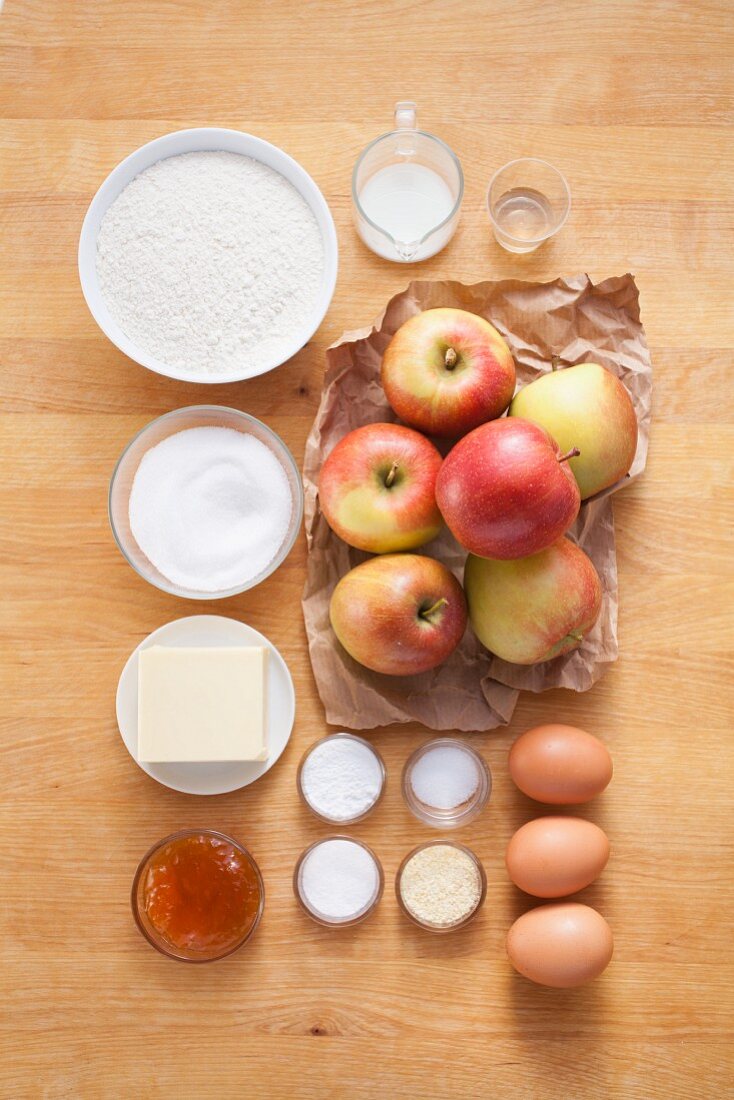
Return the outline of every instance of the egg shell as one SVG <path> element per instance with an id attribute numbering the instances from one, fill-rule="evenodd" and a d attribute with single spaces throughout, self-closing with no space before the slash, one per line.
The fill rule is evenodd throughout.
<path id="1" fill-rule="evenodd" d="M 538 984 L 555 988 L 568 989 L 580 986 L 599 976 L 610 962 L 613 952 L 613 936 L 607 921 L 593 908 L 579 903 L 565 902 L 540 906 L 521 915 L 510 928 L 507 939 L 507 954 L 514 968 L 525 977 Z"/>
<path id="2" fill-rule="evenodd" d="M 586 802 L 598 795 L 606 788 L 612 778 L 613 766 L 609 752 L 602 742 L 592 735 L 576 727 L 559 723 L 550 723 L 530 729 L 517 739 L 511 749 L 508 762 L 511 777 L 520 790 L 532 799 L 552 805 L 574 805 Z"/>
<path id="3" fill-rule="evenodd" d="M 506 868 L 511 879 L 521 890 L 540 898 L 559 898 L 576 892 L 591 884 L 601 873 L 609 860 L 610 848 L 608 838 L 601 828 L 589 821 L 568 816 L 548 816 L 535 819 L 522 826 L 510 840 L 506 853 Z"/>

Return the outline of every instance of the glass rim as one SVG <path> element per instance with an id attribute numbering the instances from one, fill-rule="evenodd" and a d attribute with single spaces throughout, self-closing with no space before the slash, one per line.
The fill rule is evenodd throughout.
<path id="1" fill-rule="evenodd" d="M 507 162 L 499 167 L 492 176 L 487 187 L 486 196 L 486 204 L 488 215 L 494 228 L 507 238 L 519 244 L 540 244 L 554 235 L 564 226 L 570 214 L 571 208 L 571 191 L 567 180 L 563 173 L 553 164 L 539 157 L 519 157 Z M 496 220 L 492 211 L 491 198 L 492 188 L 500 174 L 510 168 L 520 164 L 535 164 L 551 170 L 561 182 L 566 198 L 565 209 L 561 218 L 549 231 L 537 237 L 529 238 L 519 238 L 501 227 Z"/>
<path id="2" fill-rule="evenodd" d="M 316 818 L 332 826 L 350 825 L 360 822 L 373 812 L 384 796 L 387 780 L 387 769 L 382 756 L 374 746 L 364 738 L 347 731 L 341 731 L 327 734 L 313 742 L 309 748 L 304 752 L 299 763 L 296 775 L 296 786 L 303 803 Z M 326 742 L 335 739 L 349 739 L 357 742 L 367 747 L 376 759 L 381 773 L 381 783 L 378 795 L 365 811 L 355 817 L 338 819 L 329 817 L 316 809 L 306 796 L 302 782 L 302 775 L 305 764 L 312 753 L 321 745 Z"/>
<path id="3" fill-rule="evenodd" d="M 368 143 L 363 149 L 354 165 L 351 182 L 351 189 L 352 201 L 360 216 L 373 228 L 394 244 L 398 244 L 391 233 L 376 223 L 366 214 L 357 194 L 356 184 L 357 174 L 360 166 L 367 155 L 373 148 L 386 139 L 400 134 L 411 133 L 430 139 L 448 153 L 458 173 L 459 183 L 458 195 L 449 214 L 421 237 L 416 243 L 418 247 L 424 243 L 430 237 L 450 222 L 460 208 L 464 192 L 464 176 L 460 161 L 455 153 L 447 143 L 432 133 L 419 129 L 412 130 L 394 129 L 378 136 Z"/>
<path id="4" fill-rule="evenodd" d="M 217 600 L 239 595 L 261 583 L 279 568 L 294 546 L 303 520 L 305 495 L 300 471 L 291 450 L 274 430 L 253 415 L 229 406 L 209 404 L 197 404 L 173 409 L 155 418 L 136 431 L 124 447 L 115 463 L 108 486 L 107 503 L 108 520 L 115 543 L 126 561 L 143 580 L 165 593 L 181 598 L 195 600 Z M 263 429 L 265 435 L 275 442 L 275 450 L 282 454 L 293 473 L 298 490 L 293 497 L 292 529 L 287 535 L 278 552 L 263 570 L 244 584 L 213 592 L 187 589 L 169 582 L 156 570 L 166 583 L 162 584 L 158 580 L 146 575 L 130 557 L 117 530 L 112 511 L 112 498 L 120 468 L 134 444 L 156 425 L 185 413 L 194 414 L 226 413 Z"/>
<path id="5" fill-rule="evenodd" d="M 306 915 L 316 923 L 330 929 L 346 928 L 356 926 L 365 920 L 372 914 L 382 898 L 385 879 L 382 864 L 373 849 L 363 841 L 343 833 L 337 833 L 315 840 L 302 851 L 296 862 L 292 877 L 292 884 L 295 897 L 299 905 Z M 307 903 L 300 890 L 300 873 L 307 858 L 314 849 L 331 840 L 344 840 L 360 847 L 368 853 L 374 862 L 378 875 L 377 889 L 373 898 L 365 908 L 354 916 L 344 920 L 330 920 L 312 909 Z"/>
<path id="6" fill-rule="evenodd" d="M 471 922 L 485 903 L 487 891 L 487 879 L 485 870 L 481 860 L 471 848 L 456 841 L 438 838 L 418 845 L 408 852 L 399 865 L 395 878 L 395 891 L 398 904 L 402 912 L 418 927 L 429 932 L 439 934 L 449 933 L 461 929 Z M 452 924 L 440 926 L 423 921 L 410 910 L 402 897 L 401 888 L 401 882 L 403 873 L 410 860 L 420 852 L 428 848 L 437 846 L 452 847 L 469 856 L 477 869 L 480 880 L 480 895 L 474 908 L 464 917 Z"/>
<path id="7" fill-rule="evenodd" d="M 131 906 L 134 919 L 138 929 L 148 943 L 163 956 L 183 963 L 202 964 L 216 962 L 233 954 L 247 943 L 259 925 L 263 914 L 265 903 L 264 881 L 258 864 L 251 852 L 231 836 L 217 830 L 204 827 L 180 829 L 166 836 L 151 846 L 139 862 L 134 875 L 131 891 Z M 184 837 L 203 835 L 220 839 L 230 844 L 245 857 L 255 873 L 260 895 L 258 907 L 251 926 L 239 941 L 222 953 L 209 957 L 197 958 L 179 954 L 174 947 L 154 938 L 143 922 L 140 914 L 137 899 L 138 886 L 143 873 L 151 857 L 167 844 Z"/>

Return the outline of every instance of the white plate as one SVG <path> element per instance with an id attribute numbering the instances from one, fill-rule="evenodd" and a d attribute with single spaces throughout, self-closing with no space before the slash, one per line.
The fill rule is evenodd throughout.
<path id="1" fill-rule="evenodd" d="M 329 208 L 319 188 L 302 166 L 281 149 L 262 139 L 240 131 L 214 127 L 200 127 L 172 132 L 155 139 L 135 150 L 116 166 L 100 186 L 87 211 L 81 231 L 78 252 L 78 270 L 83 293 L 93 317 L 106 336 L 126 355 L 148 369 L 162 375 L 188 382 L 216 384 L 247 379 L 270 371 L 295 355 L 311 338 L 322 322 L 334 294 L 338 265 L 338 245 L 335 227 Z M 247 362 L 227 374 L 180 370 L 164 363 L 141 349 L 125 334 L 111 314 L 99 286 L 96 268 L 97 238 L 101 222 L 108 208 L 126 186 L 139 174 L 162 159 L 190 152 L 211 150 L 231 152 L 251 157 L 276 171 L 294 187 L 310 207 L 320 230 L 324 247 L 324 269 L 319 296 L 301 330 L 295 333 L 285 352 L 270 360 L 249 356 Z"/>
<path id="2" fill-rule="evenodd" d="M 226 617 L 210 615 L 198 615 L 175 620 L 157 629 L 141 642 L 128 659 L 119 680 L 116 699 L 117 721 L 124 744 L 139 767 L 159 783 L 179 792 L 201 795 L 213 795 L 227 793 L 248 785 L 261 777 L 276 763 L 289 741 L 295 717 L 295 692 L 289 671 L 280 653 L 265 636 L 243 623 Z M 257 645 L 265 646 L 271 651 L 268 663 L 267 710 L 269 758 L 261 762 L 175 763 L 149 764 L 137 761 L 138 720 L 138 652 L 154 644 L 203 647 Z"/>

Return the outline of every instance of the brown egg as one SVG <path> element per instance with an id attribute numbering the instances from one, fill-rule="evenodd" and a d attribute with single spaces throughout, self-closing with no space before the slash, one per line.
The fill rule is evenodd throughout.
<path id="1" fill-rule="evenodd" d="M 613 939 L 611 930 L 605 919 L 594 908 L 578 903 L 569 902 L 544 905 L 531 910 L 520 916 L 510 928 L 507 939 L 507 954 L 514 968 L 528 979 L 541 985 L 557 988 L 574 988 L 592 980 L 601 974 L 610 962 L 613 952 Z"/>
<path id="2" fill-rule="evenodd" d="M 543 898 L 558 898 L 581 890 L 595 880 L 603 870 L 609 858 L 610 848 L 607 836 L 598 826 L 587 820 L 566 816 L 548 816 L 535 819 L 522 826 L 510 840 L 506 853 L 506 865 L 510 878 L 521 889 L 532 895 Z"/>
<path id="3" fill-rule="evenodd" d="M 573 805 L 586 802 L 602 792 L 610 782 L 613 771 L 612 760 L 606 747 L 595 736 L 575 727 L 558 723 L 551 723 L 528 730 L 517 739 L 511 749 L 508 762 L 511 777 L 522 792 L 538 801 L 554 805 Z"/>

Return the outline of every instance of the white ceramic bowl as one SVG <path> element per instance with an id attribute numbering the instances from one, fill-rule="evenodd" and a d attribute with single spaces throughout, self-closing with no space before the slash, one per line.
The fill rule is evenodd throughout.
<path id="1" fill-rule="evenodd" d="M 122 352 L 141 365 L 159 374 L 184 381 L 204 383 L 219 383 L 244 380 L 267 372 L 287 361 L 306 344 L 321 324 L 334 293 L 338 264 L 338 244 L 333 220 L 325 199 L 314 181 L 298 163 L 279 148 L 259 138 L 236 130 L 206 127 L 177 131 L 158 138 L 142 146 L 117 165 L 102 184 L 90 204 L 82 226 L 78 254 L 78 267 L 83 294 L 94 319 L 105 334 Z M 111 315 L 99 287 L 96 269 L 97 236 L 101 222 L 108 208 L 132 179 L 159 160 L 189 152 L 222 150 L 252 157 L 275 170 L 293 185 L 309 206 L 319 226 L 324 246 L 324 271 L 320 293 L 312 313 L 302 331 L 295 334 L 286 354 L 273 361 L 251 361 L 230 374 L 181 371 L 149 355 L 128 338 Z"/>

